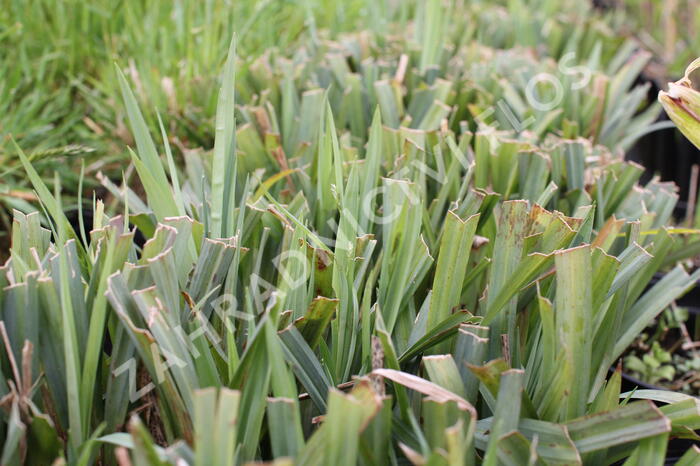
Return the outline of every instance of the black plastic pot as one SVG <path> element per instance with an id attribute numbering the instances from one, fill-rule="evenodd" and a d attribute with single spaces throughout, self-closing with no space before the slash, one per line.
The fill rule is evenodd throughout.
<path id="1" fill-rule="evenodd" d="M 637 142 L 626 154 L 627 159 L 639 163 L 645 167 L 645 173 L 640 181 L 647 182 L 655 175 L 659 175 L 662 181 L 673 181 L 679 188 L 679 195 L 681 200 L 685 201 L 689 198 L 691 168 L 695 164 L 700 164 L 700 151 L 691 143 L 675 127 L 671 127 L 650 133 L 640 138 Z M 656 80 L 641 76 L 637 84 L 646 83 L 650 84 L 649 91 L 647 96 L 649 104 L 656 102 L 660 89 Z M 671 121 L 666 113 L 662 111 L 656 122 L 666 122 Z"/>
<path id="2" fill-rule="evenodd" d="M 82 238 L 80 234 L 80 222 L 81 212 L 77 209 L 72 209 L 64 212 L 68 221 L 71 225 L 74 231 L 78 233 L 79 240 L 82 242 Z M 87 236 L 93 224 L 93 213 L 92 209 L 83 207 L 82 212 L 82 219 L 85 230 Z M 86 248 L 89 245 L 83 244 Z"/>
<path id="3" fill-rule="evenodd" d="M 627 158 L 644 166 L 646 170 L 641 181 L 645 182 L 658 174 L 663 181 L 671 181 L 678 185 L 680 199 L 687 200 L 689 195 L 691 169 L 694 164 L 700 164 L 700 151 L 691 143 L 675 128 L 666 128 L 643 136 L 632 149 L 628 151 Z M 658 118 L 657 122 L 669 121 L 668 116 L 664 112 Z"/>
<path id="4" fill-rule="evenodd" d="M 80 229 L 80 217 L 78 209 L 73 209 L 65 212 L 66 217 L 73 228 L 78 234 L 79 239 L 82 243 L 82 238 L 79 233 Z M 84 208 L 82 211 L 82 219 L 86 235 L 89 235 L 89 231 L 91 230 L 93 223 L 93 211 L 89 208 Z M 143 233 L 137 228 L 134 237 L 134 243 L 140 247 L 143 247 L 147 239 L 143 235 Z M 134 228 L 134 224 L 130 224 L 130 228 Z M 83 245 L 87 247 L 89 245 Z"/>

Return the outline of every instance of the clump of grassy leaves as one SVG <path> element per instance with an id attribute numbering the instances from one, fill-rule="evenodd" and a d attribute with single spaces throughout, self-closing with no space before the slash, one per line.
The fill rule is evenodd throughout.
<path id="1" fill-rule="evenodd" d="M 183 172 L 178 169 L 166 130 L 151 132 L 125 76 L 117 74 L 135 146 L 130 156 L 146 197 L 114 186 L 124 211 L 109 216 L 96 200 L 92 228 L 73 228 L 63 213 L 60 191 L 51 192 L 22 151 L 19 157 L 51 221 L 47 230 L 36 214 L 15 213 L 11 258 L 0 270 L 0 333 L 2 340 L 3 463 L 46 463 L 59 456 L 77 464 L 237 464 L 274 459 L 281 464 L 383 464 L 407 461 L 417 464 L 603 464 L 626 458 L 629 464 L 661 464 L 670 437 L 697 438 L 700 413 L 697 399 L 674 393 L 621 393 L 619 372 L 608 378 L 608 369 L 654 317 L 694 284 L 700 272 L 690 274 L 670 260 L 689 254 L 667 226 L 677 197 L 672 186 L 654 180 L 640 187 L 641 167 L 621 160 L 614 141 L 606 146 L 601 128 L 627 136 L 637 116 L 627 113 L 629 81 L 603 88 L 619 99 L 592 99 L 599 111 L 595 125 L 567 106 L 536 133 L 473 124 L 463 95 L 495 102 L 488 88 L 472 87 L 449 63 L 484 52 L 469 46 L 444 55 L 434 38 L 442 19 L 435 1 L 416 28 L 417 47 L 403 58 L 346 52 L 299 55 L 274 67 L 252 66 L 249 74 L 237 77 L 235 47 L 231 43 L 218 95 L 214 149 L 205 155 L 187 153 Z M 143 246 L 135 244 L 133 224 L 149 239 Z M 653 274 L 665 269 L 665 278 L 647 290 Z M 691 449 L 682 461 L 696 463 L 700 450 Z"/>
<path id="2" fill-rule="evenodd" d="M 406 51 L 405 60 L 352 37 L 342 46 L 318 43 L 288 60 L 270 55 L 256 62 L 234 82 L 235 55 L 230 52 L 218 100 L 213 153 L 186 155 L 184 173 L 178 170 L 165 129 L 155 139 L 124 76 L 118 78 L 135 144 L 131 157 L 147 199 L 107 184 L 123 202 L 123 215 L 107 215 L 97 201 L 91 232 L 73 228 L 62 213 L 64 201 L 45 185 L 25 155 L 20 158 L 50 218 L 49 230 L 42 227 L 37 214 L 14 216 L 12 258 L 2 269 L 3 404 L 7 409 L 2 462 L 46 463 L 61 455 L 73 462 L 228 464 L 276 458 L 280 462 L 370 464 L 407 460 L 420 464 L 559 462 L 597 464 L 627 457 L 630 463 L 661 464 L 669 436 L 694 438 L 699 419 L 696 399 L 639 392 L 632 396 L 670 402 L 662 408 L 620 394 L 618 373 L 606 381 L 607 369 L 653 318 L 697 279 L 672 263 L 688 254 L 667 226 L 676 198 L 673 187 L 656 181 L 638 187 L 641 168 L 621 160 L 617 151 L 644 126 L 645 117 L 635 116 L 640 91 L 627 92 L 642 59 L 623 52 L 616 80 L 596 75 L 597 93 L 569 93 L 559 112 L 532 115 L 522 102 L 525 78 L 543 70 L 567 78 L 554 62 L 523 59 L 515 63 L 526 71 L 519 83 L 508 71 L 515 54 L 467 45 L 443 52 L 444 37 L 437 33 L 446 16 L 433 3 L 420 16 L 412 42 L 398 41 L 387 46 Z M 475 118 L 503 98 L 522 120 L 531 115 L 545 123 L 535 131 L 519 131 L 504 114 L 482 124 Z M 653 273 L 670 269 L 664 281 L 645 291 Z M 138 247 L 130 224 L 138 225 L 149 241 Z M 697 461 L 697 451 L 690 450 L 685 461 Z"/>
<path id="3" fill-rule="evenodd" d="M 12 134 L 36 164 L 37 169 L 50 185 L 54 170 L 61 171 L 67 205 L 74 206 L 79 200 L 74 194 L 81 158 L 87 157 L 85 187 L 95 189 L 95 174 L 99 171 L 113 180 L 122 180 L 123 142 L 133 143 L 119 105 L 120 89 L 112 69 L 113 60 L 129 57 L 123 68 L 133 82 L 135 96 L 144 109 L 158 109 L 167 121 L 169 134 L 177 144 L 188 149 L 211 148 L 214 136 L 213 123 L 217 101 L 214 76 L 234 29 L 239 32 L 239 47 L 245 57 L 258 55 L 273 45 L 285 50 L 299 41 L 317 45 L 329 30 L 336 34 L 362 26 L 374 32 L 407 33 L 422 47 L 420 70 L 450 56 L 449 49 L 475 41 L 499 49 L 526 47 L 541 58 L 551 57 L 567 66 L 584 64 L 611 77 L 636 47 L 634 41 L 619 39 L 603 17 L 583 2 L 540 0 L 500 2 L 410 2 L 378 2 L 373 0 L 245 1 L 211 0 L 200 6 L 197 2 L 117 2 L 95 0 L 68 6 L 55 0 L 42 0 L 34 2 L 11 2 L 0 14 L 0 63 L 5 63 L 0 95 L 0 158 L 3 168 L 0 178 L 0 191 L 2 234 L 9 234 L 12 208 L 27 213 L 36 208 L 36 199 L 20 173 L 8 134 Z M 515 105 L 514 116 L 521 117 L 509 89 L 493 88 L 492 78 L 485 78 L 497 100 L 504 91 L 509 103 Z M 159 132 L 157 119 L 149 111 L 145 118 L 152 131 Z M 409 17 L 427 21 L 412 34 Z M 617 134 L 608 134 L 606 144 L 622 144 Z M 629 102 L 628 111 L 636 112 L 639 102 Z M 602 82 L 594 90 L 599 94 L 607 92 Z M 430 16 L 438 6 L 442 14 Z M 240 75 L 248 73 L 244 63 Z M 634 138 L 623 140 L 626 147 Z"/>

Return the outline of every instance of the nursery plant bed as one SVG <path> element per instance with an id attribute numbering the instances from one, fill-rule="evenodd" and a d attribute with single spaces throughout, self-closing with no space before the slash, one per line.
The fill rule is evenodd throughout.
<path id="1" fill-rule="evenodd" d="M 0 421 L 0 438 L 8 437 L 0 463 L 17 464 L 49 464 L 65 452 L 64 463 L 109 463 L 115 453 L 120 464 L 260 464 L 261 460 L 299 464 L 498 464 L 609 464 L 627 456 L 627 464 L 665 464 L 689 446 L 668 442 L 675 436 L 691 437 L 700 417 L 693 399 L 643 394 L 620 397 L 619 377 L 605 384 L 606 369 L 646 330 L 653 336 L 668 322 L 654 317 L 700 279 L 700 272 L 686 273 L 687 253 L 669 232 L 677 189 L 669 183 L 636 183 L 644 170 L 621 155 L 656 117 L 656 107 L 643 111 L 647 87 L 628 89 L 650 56 L 625 46 L 610 60 L 603 49 L 585 47 L 598 33 L 576 47 L 581 63 L 596 63 L 595 79 L 550 110 L 521 105 L 534 89 L 541 98 L 551 92 L 527 85 L 550 71 L 568 83 L 569 77 L 556 62 L 522 53 L 520 35 L 492 44 L 473 43 L 460 27 L 448 27 L 453 13 L 439 0 L 418 3 L 411 37 L 363 34 L 327 42 L 322 34 L 294 53 L 272 51 L 250 62 L 232 39 L 220 82 L 212 152 L 192 153 L 181 147 L 173 117 L 143 114 L 136 95 L 145 80 L 118 64 L 117 79 L 135 145 L 130 153 L 136 179 L 99 179 L 113 198 L 76 213 L 49 187 L 19 147 L 17 156 L 45 208 L 47 220 L 17 212 L 13 222 L 11 259 L 0 269 L 1 369 L 12 368 L 13 383 L 0 384 L 0 398 L 13 401 L 12 412 Z M 500 104 L 541 123 L 525 131 L 518 130 Z M 547 40 L 552 51 L 570 43 L 567 23 Z M 55 449 L 43 451 L 33 437 L 43 432 Z M 482 124 L 481 117 L 493 105 L 501 112 Z M 642 293 L 656 270 L 669 271 L 658 278 Z M 700 457 L 700 450 L 688 451 L 689 463 Z M 667 404 L 658 409 L 647 396 Z"/>

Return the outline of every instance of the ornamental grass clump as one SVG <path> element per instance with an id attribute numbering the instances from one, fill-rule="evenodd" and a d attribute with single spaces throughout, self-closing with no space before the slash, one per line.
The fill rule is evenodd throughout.
<path id="1" fill-rule="evenodd" d="M 0 272 L 4 383 L 0 388 L 9 415 L 4 422 L 3 463 L 47 463 L 59 456 L 76 463 L 231 464 L 269 460 L 300 464 L 380 464 L 403 461 L 419 464 L 530 463 L 602 464 L 626 458 L 632 463 L 662 464 L 669 438 L 696 438 L 700 409 L 695 397 L 640 391 L 621 395 L 620 373 L 607 371 L 648 323 L 700 278 L 668 260 L 686 256 L 668 226 L 677 197 L 672 185 L 655 181 L 639 186 L 640 167 L 584 137 L 569 139 L 553 125 L 537 137 L 462 122 L 461 88 L 421 68 L 418 56 L 402 58 L 405 79 L 383 80 L 380 68 L 363 75 L 348 71 L 346 58 L 337 54 L 336 69 L 349 87 L 331 86 L 325 65 L 302 61 L 303 87 L 291 74 L 277 87 L 265 81 L 257 98 L 237 102 L 248 84 L 235 81 L 236 55 L 232 44 L 221 83 L 214 150 L 208 154 L 188 153 L 183 173 L 178 170 L 165 129 L 157 145 L 123 74 L 119 78 L 135 146 L 130 156 L 146 195 L 112 186 L 123 202 L 122 213 L 108 214 L 96 200 L 92 226 L 74 228 L 63 213 L 61 197 L 51 192 L 19 148 L 20 159 L 51 220 L 46 229 L 37 214 L 14 213 L 12 256 Z M 659 269 L 667 272 L 664 279 L 649 288 L 650 280 Z M 135 240 L 134 224 L 148 240 L 141 247 Z M 683 461 L 697 462 L 698 450 L 690 450 Z M 352 122 L 369 109 L 372 117 Z"/>
<path id="2" fill-rule="evenodd" d="M 564 68 L 574 83 L 582 82 L 576 67 L 580 65 L 609 77 L 617 73 L 631 53 L 641 49 L 633 39 L 617 37 L 605 17 L 583 2 L 557 2 L 537 0 L 498 2 L 450 2 L 449 8 L 438 0 L 427 2 L 378 2 L 371 0 L 293 2 L 212 0 L 203 6 L 190 2 L 114 2 L 96 0 L 67 7 L 54 0 L 42 0 L 31 3 L 13 2 L 0 13 L 0 61 L 7 64 L 0 96 L 0 195 L 0 241 L 10 236 L 12 208 L 31 213 L 38 201 L 20 170 L 8 133 L 14 136 L 49 185 L 55 170 L 62 176 L 66 209 L 76 211 L 78 179 L 81 164 L 85 162 L 85 189 L 100 189 L 97 171 L 114 181 L 121 178 L 123 161 L 129 157 L 124 145 L 134 142 L 126 126 L 124 112 L 118 104 L 121 90 L 112 66 L 116 57 L 129 57 L 123 71 L 131 80 L 136 99 L 143 108 L 157 108 L 168 125 L 168 134 L 176 145 L 191 149 L 212 147 L 217 99 L 215 71 L 220 65 L 233 30 L 239 33 L 239 47 L 245 57 L 260 55 L 273 46 L 283 50 L 297 50 L 302 43 L 310 50 L 361 25 L 371 32 L 375 43 L 393 42 L 392 60 L 411 50 L 420 50 L 415 66 L 422 71 L 442 63 L 467 44 L 477 43 L 496 49 L 524 48 L 517 55 L 531 55 L 532 61 L 553 61 L 544 67 L 530 64 L 528 73 Z M 512 67 L 496 77 L 487 68 L 479 85 L 489 89 L 470 109 L 487 121 L 496 120 L 501 128 L 520 127 L 538 132 L 527 123 L 533 114 L 546 126 L 549 119 L 568 119 L 567 137 L 583 134 L 611 146 L 628 147 L 654 117 L 655 109 L 650 109 L 641 125 L 626 126 L 625 121 L 599 135 L 600 113 L 607 85 L 597 76 L 595 89 L 586 89 L 581 95 L 596 94 L 596 101 L 580 98 L 559 107 L 570 109 L 561 114 L 529 110 L 523 115 L 523 88 L 502 88 L 501 81 L 515 81 Z M 364 117 L 352 116 L 358 132 L 367 130 L 375 103 L 366 107 Z M 622 113 L 635 113 L 643 103 L 644 91 L 637 89 Z M 479 114 L 502 97 L 510 109 L 497 108 L 493 116 Z M 530 92 L 552 94 L 551 82 L 544 80 Z M 149 111 L 145 118 L 152 132 L 159 132 L 157 117 Z M 466 57 L 450 65 L 476 74 L 464 64 L 478 58 Z M 248 73 L 246 62 L 239 71 L 242 78 Z M 385 40 L 393 35 L 404 36 L 401 41 Z M 425 79 L 432 85 L 431 73 Z M 385 114 L 388 124 L 393 115 Z"/>
<path id="3" fill-rule="evenodd" d="M 266 115 L 266 121 L 280 128 L 287 153 L 294 153 L 299 142 L 290 133 L 296 124 L 289 119 L 303 110 L 301 116 L 315 122 L 323 95 L 317 90 L 328 88 L 327 96 L 340 127 L 349 126 L 351 137 L 364 137 L 375 108 L 379 106 L 387 126 L 434 131 L 445 117 L 454 131 L 475 130 L 485 128 L 514 131 L 520 139 L 539 141 L 551 132 L 569 139 L 583 137 L 614 150 L 627 149 L 642 135 L 656 128 L 653 124 L 659 112 L 658 105 L 646 106 L 647 85 L 635 85 L 635 81 L 650 57 L 648 53 L 626 48 L 620 49 L 609 72 L 599 71 L 602 59 L 594 50 L 589 57 L 572 54 L 560 59 L 540 58 L 529 48 L 502 50 L 475 43 L 451 43 L 438 55 L 425 53 L 435 47 L 403 36 L 390 39 L 365 34 L 344 36 L 340 42 L 325 42 L 310 48 L 302 47 L 290 57 L 274 49 L 246 66 L 246 73 L 237 81 L 237 91 L 248 107 L 259 107 L 254 115 L 243 115 L 249 120 L 267 112 L 266 105 L 285 109 L 282 115 Z M 300 120 L 299 127 L 309 127 L 309 123 Z"/>
<path id="4" fill-rule="evenodd" d="M 627 53 L 614 77 L 595 70 L 589 87 L 570 89 L 571 77 L 554 62 L 471 44 L 443 50 L 432 43 L 441 21 L 437 2 L 431 2 L 411 44 L 400 38 L 381 44 L 370 33 L 299 48 L 286 55 L 274 50 L 241 70 L 232 42 L 220 82 L 212 151 L 185 151 L 180 167 L 164 120 L 152 131 L 121 68 L 116 74 L 135 145 L 128 151 L 140 185 L 101 180 L 121 204 L 111 212 L 99 199 L 92 204 L 92 225 L 74 226 L 64 215 L 61 189 L 50 190 L 19 146 L 15 149 L 47 215 L 14 213 L 11 257 L 0 269 L 1 402 L 4 464 L 48 464 L 61 457 L 70 463 L 230 465 L 274 461 L 280 464 L 606 464 L 625 459 L 631 464 L 663 464 L 670 438 L 698 439 L 700 408 L 696 397 L 642 390 L 621 394 L 621 374 L 608 371 L 649 322 L 700 279 L 700 271 L 687 272 L 681 261 L 693 253 L 670 225 L 677 196 L 674 185 L 654 179 L 640 186 L 641 167 L 622 158 L 622 148 L 648 127 L 649 114 L 637 114 L 641 91 L 630 86 L 647 57 Z M 529 82 L 542 72 L 567 85 L 559 109 L 530 109 L 526 103 Z M 533 116 L 532 128 L 514 127 L 504 107 L 523 121 Z M 697 463 L 700 450 L 690 449 L 680 464 Z M 535 83 L 537 98 L 553 97 Z M 651 284 L 659 270 L 665 278 Z"/>

